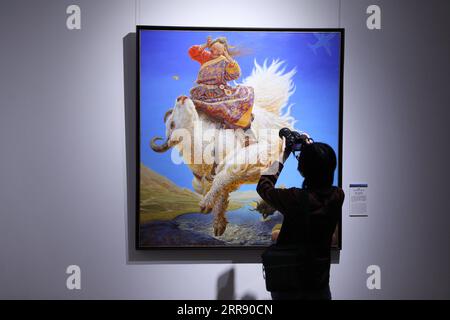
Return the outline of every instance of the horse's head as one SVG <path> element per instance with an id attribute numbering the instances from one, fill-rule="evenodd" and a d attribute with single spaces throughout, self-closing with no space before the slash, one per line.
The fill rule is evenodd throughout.
<path id="1" fill-rule="evenodd" d="M 150 144 L 153 151 L 160 152 L 164 152 L 181 142 L 183 138 L 190 130 L 193 126 L 194 122 L 198 120 L 198 115 L 196 109 L 192 100 L 187 97 L 182 95 L 177 98 L 175 104 L 174 108 L 168 110 L 164 116 L 164 122 L 166 126 L 166 140 L 160 145 L 155 144 L 157 140 L 165 140 L 161 137 L 153 137 Z"/>

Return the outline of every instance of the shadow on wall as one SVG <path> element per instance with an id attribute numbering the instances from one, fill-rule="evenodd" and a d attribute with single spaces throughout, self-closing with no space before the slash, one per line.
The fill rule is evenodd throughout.
<path id="1" fill-rule="evenodd" d="M 219 276 L 217 283 L 217 300 L 236 300 L 235 287 L 235 272 L 234 268 L 230 268 Z M 247 293 L 239 299 L 244 300 L 256 300 L 256 297 L 250 293 Z"/>
<path id="2" fill-rule="evenodd" d="M 234 268 L 231 268 L 219 276 L 217 283 L 217 300 L 234 300 L 235 298 L 235 273 Z"/>

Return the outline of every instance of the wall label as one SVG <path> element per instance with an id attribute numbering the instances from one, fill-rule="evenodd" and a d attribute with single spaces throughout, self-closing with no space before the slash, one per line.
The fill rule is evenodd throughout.
<path id="1" fill-rule="evenodd" d="M 350 217 L 368 217 L 367 202 L 367 192 L 368 184 L 349 184 L 350 192 Z"/>

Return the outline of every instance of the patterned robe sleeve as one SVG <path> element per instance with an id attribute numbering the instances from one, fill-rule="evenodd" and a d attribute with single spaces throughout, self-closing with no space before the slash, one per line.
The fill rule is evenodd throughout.
<path id="1" fill-rule="evenodd" d="M 240 77 L 241 72 L 239 64 L 236 62 L 227 63 L 227 64 L 225 68 L 225 72 L 224 77 L 226 81 L 236 80 L 237 79 Z"/>

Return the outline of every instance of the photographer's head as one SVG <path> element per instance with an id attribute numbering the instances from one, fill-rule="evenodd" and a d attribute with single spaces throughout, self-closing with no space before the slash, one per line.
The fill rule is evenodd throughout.
<path id="1" fill-rule="evenodd" d="M 336 155 L 333 149 L 328 144 L 317 142 L 309 144 L 304 144 L 302 147 L 301 152 L 298 158 L 298 169 L 301 175 L 304 177 L 303 188 L 315 189 L 322 188 L 331 187 L 333 183 L 334 173 L 337 163 Z"/>

